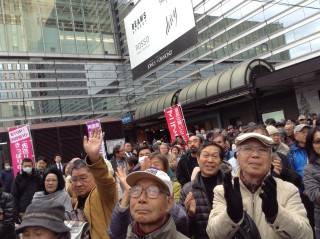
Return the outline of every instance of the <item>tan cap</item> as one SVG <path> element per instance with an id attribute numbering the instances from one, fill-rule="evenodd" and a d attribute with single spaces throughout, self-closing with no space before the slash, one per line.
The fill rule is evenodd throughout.
<path id="1" fill-rule="evenodd" d="M 309 129 L 312 127 L 306 124 L 300 124 L 296 126 L 295 126 L 294 130 L 294 134 L 301 131 L 303 128 L 309 128 Z"/>
<path id="2" fill-rule="evenodd" d="M 308 118 L 304 115 L 300 115 L 298 118 L 298 121 L 302 120 L 306 120 Z"/>
<path id="3" fill-rule="evenodd" d="M 269 135 L 275 134 L 280 132 L 279 131 L 276 127 L 275 127 L 271 125 L 270 125 L 266 127 L 266 131 L 267 130 Z"/>
<path id="4" fill-rule="evenodd" d="M 270 137 L 257 133 L 252 132 L 250 133 L 244 133 L 239 135 L 235 140 L 235 144 L 238 145 L 249 139 L 251 139 L 253 138 L 258 140 L 263 144 L 269 147 L 271 147 L 274 143 L 274 142 Z"/>

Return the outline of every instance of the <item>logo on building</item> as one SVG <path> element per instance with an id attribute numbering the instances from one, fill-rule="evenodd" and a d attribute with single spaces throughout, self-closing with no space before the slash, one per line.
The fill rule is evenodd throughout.
<path id="1" fill-rule="evenodd" d="M 135 33 L 144 26 L 147 22 L 146 12 L 143 12 L 132 24 L 132 30 L 133 34 Z"/>

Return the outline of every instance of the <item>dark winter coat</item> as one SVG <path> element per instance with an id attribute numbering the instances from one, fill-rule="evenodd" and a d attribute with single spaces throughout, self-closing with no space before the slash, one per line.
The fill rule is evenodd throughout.
<path id="1" fill-rule="evenodd" d="M 44 190 L 41 176 L 40 175 L 35 169 L 32 169 L 32 171 L 30 175 L 25 172 L 21 170 L 17 175 L 12 185 L 11 195 L 12 194 L 13 195 L 16 207 L 16 209 L 18 213 L 23 213 L 25 212 L 27 207 L 30 205 L 32 200 L 35 193 L 35 192 L 42 191 Z"/>
<path id="2" fill-rule="evenodd" d="M 15 239 L 14 228 L 15 230 L 14 223 L 14 199 L 12 195 L 8 193 L 0 191 L 0 208 L 3 210 L 4 216 L 3 220 L 0 221 L 0 238 L 3 239 Z"/>
<path id="3" fill-rule="evenodd" d="M 5 192 L 10 193 L 11 191 L 12 184 L 14 179 L 14 175 L 13 170 L 14 169 L 6 170 L 5 169 L 1 171 L 0 176 L 0 180 L 3 186 L 4 193 Z"/>
<path id="4" fill-rule="evenodd" d="M 212 209 L 211 204 L 212 202 L 209 201 L 203 181 L 202 182 L 201 172 L 199 172 L 194 180 L 184 185 L 181 191 L 180 198 L 180 202 L 184 207 L 184 202 L 189 192 L 193 193 L 196 203 L 196 213 L 194 217 L 189 217 L 189 222 L 190 236 L 194 235 L 194 239 L 207 239 L 209 238 L 206 231 L 209 216 Z M 212 186 L 212 192 L 216 185 L 223 184 L 222 183 L 222 173 L 219 171 L 217 175 L 217 184 Z"/>
<path id="5" fill-rule="evenodd" d="M 299 188 L 300 187 L 303 185 L 302 177 L 294 170 L 290 163 L 288 158 L 284 154 L 280 153 L 277 152 L 277 154 L 281 160 L 282 168 L 281 174 L 279 175 L 273 171 L 272 172 L 272 176 L 280 178 L 285 181 L 290 182 Z"/>
<path id="6" fill-rule="evenodd" d="M 181 185 L 182 187 L 187 183 L 191 181 L 191 177 L 193 170 L 197 165 L 198 167 L 197 159 L 191 156 L 191 154 L 190 152 L 183 156 L 182 156 L 178 163 L 177 167 L 176 176 L 178 181 Z"/>

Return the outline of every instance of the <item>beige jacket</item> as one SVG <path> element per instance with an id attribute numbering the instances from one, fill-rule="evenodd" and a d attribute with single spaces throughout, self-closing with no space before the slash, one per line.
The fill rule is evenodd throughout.
<path id="1" fill-rule="evenodd" d="M 117 185 L 113 176 L 108 170 L 108 168 L 103 158 L 100 158 L 100 160 L 94 164 L 88 165 L 88 169 L 89 168 L 94 178 L 96 186 L 92 189 L 89 195 L 86 200 L 84 208 L 84 212 L 87 218 L 90 223 L 90 234 L 92 239 L 108 239 L 109 237 L 106 231 L 109 226 L 112 212 L 116 204 L 118 198 L 117 195 Z"/>
<path id="2" fill-rule="evenodd" d="M 262 239 L 294 238 L 295 239 L 313 239 L 313 234 L 308 220 L 306 211 L 301 201 L 298 189 L 293 184 L 280 180 L 282 179 L 275 178 L 277 185 L 277 198 L 279 207 L 278 214 L 274 223 L 270 224 L 267 222 L 261 208 L 262 201 L 258 194 L 262 191 L 260 187 L 253 195 L 240 180 L 240 188 L 243 201 L 244 210 L 249 214 L 256 224 L 259 230 Z M 227 239 L 232 237 L 239 228 L 242 220 L 237 224 L 232 221 L 227 214 L 226 209 L 226 202 L 224 196 L 224 190 L 222 185 L 219 185 L 214 188 L 214 195 L 213 208 L 210 214 L 207 227 L 207 233 L 211 239 L 216 238 Z"/>

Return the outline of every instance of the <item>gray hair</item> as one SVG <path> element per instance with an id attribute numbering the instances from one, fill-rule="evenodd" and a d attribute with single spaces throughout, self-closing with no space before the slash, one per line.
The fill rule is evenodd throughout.
<path id="1" fill-rule="evenodd" d="M 86 163 L 85 164 L 84 160 L 77 160 L 73 163 L 72 167 L 71 165 L 69 171 L 71 176 L 72 176 L 72 172 L 74 169 L 78 169 L 85 168 L 89 171 L 89 170 Z"/>

